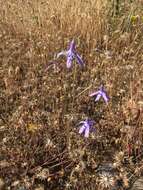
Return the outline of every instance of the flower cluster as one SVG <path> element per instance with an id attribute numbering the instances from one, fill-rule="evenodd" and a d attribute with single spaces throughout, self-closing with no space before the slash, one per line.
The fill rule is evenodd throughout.
<path id="1" fill-rule="evenodd" d="M 72 67 L 72 63 L 74 59 L 75 59 L 78 64 L 83 67 L 85 65 L 79 54 L 76 52 L 75 43 L 75 42 L 73 39 L 70 44 L 69 49 L 66 51 L 61 51 L 61 52 L 57 54 L 57 58 L 59 58 L 61 56 L 66 56 L 67 60 L 66 64 L 68 69 Z M 90 119 L 86 119 L 86 120 L 80 122 L 78 125 L 80 128 L 79 130 L 79 134 L 84 134 L 84 137 L 89 137 L 89 134 L 95 123 L 95 121 Z M 102 84 L 99 89 L 99 90 L 94 92 L 89 95 L 90 97 L 94 97 L 95 98 L 95 102 L 99 101 L 101 97 L 102 99 L 103 97 L 103 99 L 107 105 L 109 98 L 106 91 L 105 90 Z"/>

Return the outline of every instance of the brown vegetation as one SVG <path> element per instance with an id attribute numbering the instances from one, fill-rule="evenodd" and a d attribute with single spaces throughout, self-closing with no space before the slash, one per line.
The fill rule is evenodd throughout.
<path id="1" fill-rule="evenodd" d="M 0 0 L 0 114 L 0 188 L 11 189 L 51 189 L 55 190 L 64 189 L 80 190 L 95 189 L 113 189 L 113 185 L 118 189 L 127 189 L 135 176 L 141 175 L 142 169 L 143 115 L 143 14 L 142 1 L 110 1 L 93 0 L 85 1 L 81 0 L 77 1 L 61 0 L 54 1 L 50 0 L 29 1 L 15 0 Z M 65 59 L 56 59 L 56 54 L 65 49 L 73 37 L 75 39 L 78 51 L 82 57 L 86 65 L 83 70 L 75 64 L 70 72 L 66 69 Z M 93 118 L 96 122 L 96 132 L 90 134 L 90 138 L 86 139 L 78 134 L 77 124 L 86 117 Z M 99 88 L 100 84 L 104 84 L 110 97 L 110 101 L 107 107 L 102 101 L 96 104 L 89 96 L 89 93 Z"/>

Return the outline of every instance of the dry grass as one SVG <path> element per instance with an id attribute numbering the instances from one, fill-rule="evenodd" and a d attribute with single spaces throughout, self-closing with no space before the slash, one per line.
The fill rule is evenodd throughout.
<path id="1" fill-rule="evenodd" d="M 134 176 L 141 174 L 142 170 L 143 116 L 143 56 L 142 52 L 143 46 L 143 28 L 142 1 L 121 1 L 118 7 L 115 3 L 103 0 L 73 1 L 66 0 L 62 1 L 44 1 L 0 0 L 0 7 L 0 99 L 0 181 L 4 182 L 6 189 L 35 189 L 39 187 L 47 189 L 111 189 L 112 186 L 120 186 L 119 189 L 128 187 Z M 67 71 L 64 59 L 55 59 L 56 54 L 67 47 L 69 41 L 74 38 L 76 40 L 77 48 L 84 60 L 86 66 L 83 70 L 75 64 L 71 71 Z M 96 134 L 92 133 L 90 138 L 86 139 L 78 134 L 76 126 L 80 120 L 87 118 L 85 117 L 93 118 L 96 122 Z M 110 97 L 110 102 L 108 106 L 101 102 L 97 104 L 88 96 L 90 92 L 98 88 L 100 84 L 104 84 Z M 107 163 L 106 169 L 100 167 L 103 163 Z M 108 166 L 109 162 L 114 165 Z"/>

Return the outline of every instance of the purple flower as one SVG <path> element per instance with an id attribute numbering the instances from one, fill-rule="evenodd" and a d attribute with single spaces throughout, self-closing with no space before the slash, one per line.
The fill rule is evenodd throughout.
<path id="1" fill-rule="evenodd" d="M 92 126 L 94 125 L 95 121 L 87 119 L 84 121 L 82 121 L 78 124 L 81 125 L 79 130 L 79 134 L 85 133 L 84 134 L 84 135 L 86 138 L 89 137 L 89 133 Z"/>
<path id="2" fill-rule="evenodd" d="M 97 97 L 95 98 L 95 102 L 100 101 L 98 100 L 102 97 L 107 104 L 109 100 L 109 98 L 106 92 L 103 87 L 103 85 L 101 85 L 99 90 L 95 92 L 90 94 L 89 96 L 93 97 Z"/>
<path id="3" fill-rule="evenodd" d="M 79 55 L 75 50 L 75 43 L 73 39 L 70 44 L 70 46 L 68 50 L 67 51 L 63 51 L 57 54 L 57 58 L 58 58 L 62 55 L 66 56 L 67 58 L 67 68 L 71 68 L 73 59 L 76 59 L 77 63 L 82 66 L 84 66 L 84 63 Z"/>

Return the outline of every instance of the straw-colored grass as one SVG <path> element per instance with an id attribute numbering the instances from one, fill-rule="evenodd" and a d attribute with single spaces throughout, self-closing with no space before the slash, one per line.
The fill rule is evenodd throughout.
<path id="1" fill-rule="evenodd" d="M 66 189 L 100 189 L 109 188 L 121 185 L 124 189 L 128 188 L 134 176 L 140 175 L 142 171 L 143 115 L 143 56 L 142 52 L 143 46 L 143 14 L 142 1 L 136 0 L 132 1 L 82 0 L 55 0 L 35 0 L 31 1 L 13 0 L 0 0 L 0 121 L 0 189 L 2 183 L 5 188 L 16 189 L 24 187 L 27 189 L 35 189 L 39 187 L 53 190 Z M 85 68 L 81 69 L 74 61 L 73 67 L 69 72 L 66 66 L 66 62 L 65 58 L 56 59 L 56 55 L 61 51 L 66 49 L 72 39 L 75 39 L 77 52 L 82 56 L 85 63 Z M 76 124 L 88 117 L 96 121 L 95 127 L 96 132 L 90 134 L 90 138 L 86 139 L 81 135 L 78 134 L 78 128 Z M 104 84 L 110 99 L 108 106 L 101 101 L 97 103 L 89 97 L 89 93 L 98 89 L 101 84 Z M 106 166 L 101 167 L 102 164 Z"/>

